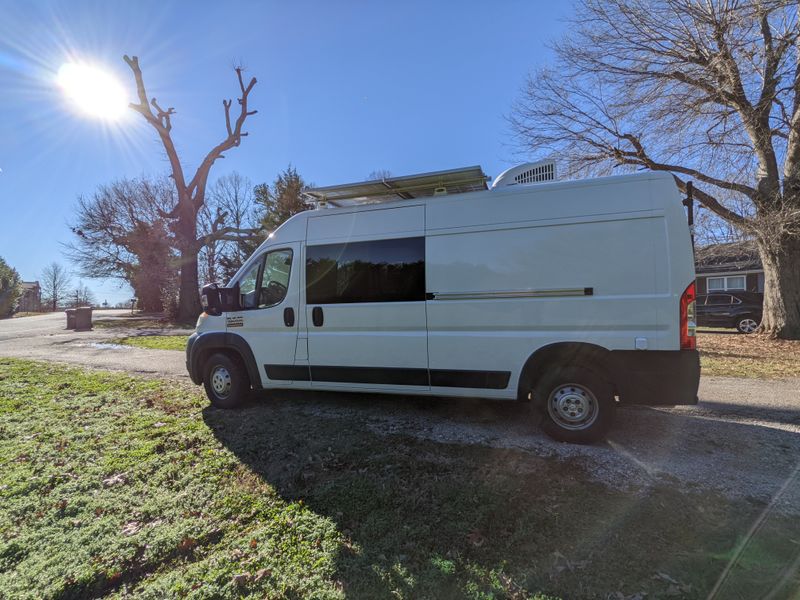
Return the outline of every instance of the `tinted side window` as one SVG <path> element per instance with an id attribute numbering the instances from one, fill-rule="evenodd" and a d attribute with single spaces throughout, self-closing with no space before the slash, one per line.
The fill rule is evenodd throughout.
<path id="1" fill-rule="evenodd" d="M 728 295 L 709 295 L 706 304 L 709 305 L 727 305 L 731 304 L 732 297 Z"/>
<path id="2" fill-rule="evenodd" d="M 308 304 L 416 301 L 425 301 L 424 251 L 425 243 L 424 237 L 417 237 L 328 245 L 308 246 L 306 256 L 306 287 Z"/>

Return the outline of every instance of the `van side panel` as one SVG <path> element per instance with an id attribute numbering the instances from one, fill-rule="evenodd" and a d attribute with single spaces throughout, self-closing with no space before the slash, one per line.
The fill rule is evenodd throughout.
<path id="1" fill-rule="evenodd" d="M 429 357 L 431 369 L 478 369 L 511 371 L 508 398 L 516 394 L 516 381 L 527 358 L 539 347 L 563 341 L 587 342 L 610 349 L 635 350 L 637 337 L 653 341 L 660 335 L 655 299 L 668 297 L 668 290 L 656 273 L 665 273 L 663 217 L 630 215 L 626 218 L 586 221 L 580 223 L 492 229 L 465 233 L 429 234 L 427 242 L 427 290 L 433 297 L 428 301 Z"/>
<path id="2" fill-rule="evenodd" d="M 347 212 L 319 211 L 308 216 L 306 242 L 311 245 L 341 241 L 348 242 L 366 239 L 379 239 L 406 234 L 420 234 L 424 229 L 425 210 L 422 205 L 383 207 L 370 210 L 357 209 Z"/>

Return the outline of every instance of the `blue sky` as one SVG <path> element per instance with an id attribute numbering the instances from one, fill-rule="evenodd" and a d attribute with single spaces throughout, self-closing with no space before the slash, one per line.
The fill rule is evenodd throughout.
<path id="1" fill-rule="evenodd" d="M 372 170 L 387 169 L 398 175 L 479 164 L 492 176 L 520 160 L 504 119 L 530 71 L 552 60 L 546 45 L 560 34 L 570 3 L 557 1 L 432 2 L 412 1 L 225 2 L 41 2 L 0 0 L 0 210 L 0 254 L 28 280 L 36 279 L 45 265 L 54 260 L 68 265 L 59 244 L 71 238 L 67 224 L 77 198 L 116 178 L 166 172 L 168 166 L 155 135 L 134 113 L 112 125 L 78 114 L 54 83 L 60 65 L 77 60 L 104 67 L 116 75 L 134 99 L 134 84 L 121 55 L 138 54 L 149 90 L 163 105 L 176 107 L 172 133 L 187 171 L 191 173 L 202 155 L 225 135 L 221 99 L 237 95 L 233 65 L 242 63 L 258 81 L 250 102 L 259 112 L 245 126 L 250 135 L 213 168 L 212 179 L 236 169 L 257 183 L 270 180 L 290 162 L 308 180 L 320 186 L 364 179 Z M 117 284 L 86 280 L 101 301 L 117 302 L 131 296 L 128 289 Z"/>

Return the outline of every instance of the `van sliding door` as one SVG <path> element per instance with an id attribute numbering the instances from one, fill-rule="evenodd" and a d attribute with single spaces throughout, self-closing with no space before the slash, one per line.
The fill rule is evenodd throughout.
<path id="1" fill-rule="evenodd" d="M 306 315 L 310 379 L 314 387 L 379 389 L 396 388 L 425 390 L 429 389 L 425 293 L 425 260 L 424 209 L 421 205 L 347 213 L 337 213 L 310 218 L 308 223 L 305 270 Z"/>

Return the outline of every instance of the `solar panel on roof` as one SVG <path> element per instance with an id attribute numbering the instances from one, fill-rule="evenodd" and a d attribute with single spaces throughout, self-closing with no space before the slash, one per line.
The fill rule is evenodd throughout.
<path id="1" fill-rule="evenodd" d="M 305 191 L 306 195 L 316 202 L 327 202 L 335 206 L 348 206 L 366 203 L 374 203 L 432 196 L 445 193 L 452 194 L 480 191 L 488 189 L 487 182 L 490 178 L 485 174 L 480 166 L 473 166 L 463 168 L 397 177 L 389 177 L 376 180 L 315 188 Z"/>

